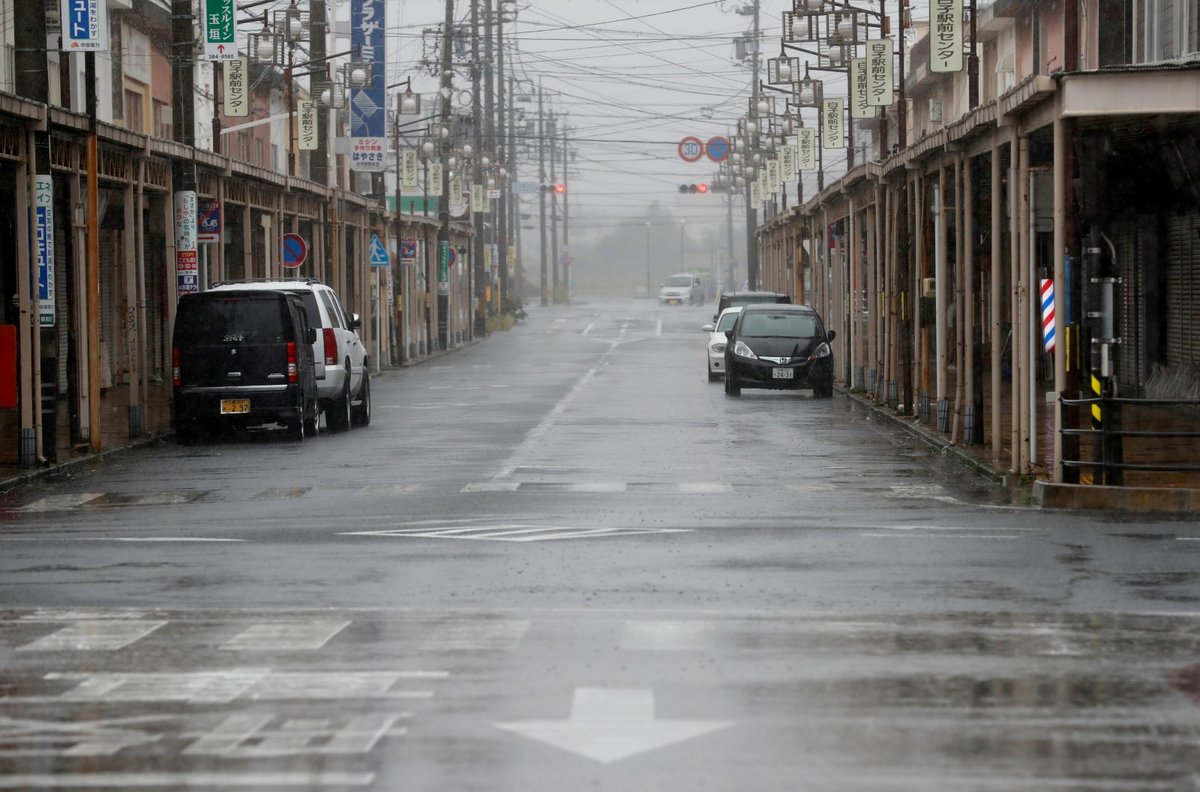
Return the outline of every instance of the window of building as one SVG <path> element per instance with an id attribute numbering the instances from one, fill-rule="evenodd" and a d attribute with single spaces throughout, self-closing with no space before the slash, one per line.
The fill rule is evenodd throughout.
<path id="1" fill-rule="evenodd" d="M 249 140 L 247 132 L 238 132 L 238 159 L 240 162 L 247 163 L 249 162 Z"/>
<path id="2" fill-rule="evenodd" d="M 144 106 L 144 98 L 140 92 L 126 88 L 124 93 L 125 123 L 128 130 L 140 133 L 145 133 Z"/>
<path id="3" fill-rule="evenodd" d="M 1148 63 L 1194 57 L 1200 54 L 1200 0 L 1135 0 L 1135 28 L 1138 32 L 1135 42 L 1136 49 L 1134 59 L 1138 63 Z"/>
<path id="4" fill-rule="evenodd" d="M 153 104 L 154 110 L 154 119 L 155 129 L 154 133 L 156 137 L 168 140 L 172 138 L 173 109 L 167 103 L 155 100 Z"/>
<path id="5" fill-rule="evenodd" d="M 255 140 L 255 163 L 261 167 L 266 167 L 264 147 L 264 144 L 261 138 Z"/>

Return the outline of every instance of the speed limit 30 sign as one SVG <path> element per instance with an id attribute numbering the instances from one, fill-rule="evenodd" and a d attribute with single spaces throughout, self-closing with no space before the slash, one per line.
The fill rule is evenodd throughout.
<path id="1" fill-rule="evenodd" d="M 690 163 L 698 161 L 704 155 L 705 149 L 704 143 L 698 138 L 694 136 L 687 136 L 680 141 L 678 145 L 678 152 L 681 159 Z"/>

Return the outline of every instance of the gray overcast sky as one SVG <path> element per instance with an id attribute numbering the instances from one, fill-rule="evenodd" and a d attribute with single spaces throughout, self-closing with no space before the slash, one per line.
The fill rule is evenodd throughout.
<path id="1" fill-rule="evenodd" d="M 694 164 L 684 163 L 677 154 L 677 142 L 689 134 L 703 139 L 727 133 L 745 111 L 752 88 L 751 68 L 734 62 L 734 40 L 752 29 L 749 0 L 520 0 L 517 23 L 506 26 L 505 35 L 512 44 L 509 73 L 534 85 L 541 81 L 555 112 L 567 115 L 575 156 L 570 177 L 572 221 L 583 227 L 638 213 L 656 199 L 677 217 L 698 222 L 724 220 L 724 204 L 719 196 L 679 196 L 680 183 L 710 181 L 717 167 L 705 158 Z M 388 84 L 413 76 L 415 90 L 430 95 L 436 88 L 436 79 L 420 66 L 423 50 L 433 45 L 433 38 L 422 33 L 441 24 L 445 14 L 444 0 L 388 1 Z M 778 56 L 782 12 L 791 8 L 790 0 L 761 0 L 762 57 Z M 459 22 L 469 21 L 470 0 L 455 0 L 453 16 Z M 913 2 L 913 17 L 925 18 L 926 1 Z M 470 89 L 463 69 L 455 84 L 462 90 Z M 888 11 L 894 16 L 898 0 L 887 0 Z M 349 0 L 340 0 L 341 16 L 347 15 Z M 878 10 L 878 0 L 862 4 Z M 526 167 L 522 179 L 533 176 Z"/>

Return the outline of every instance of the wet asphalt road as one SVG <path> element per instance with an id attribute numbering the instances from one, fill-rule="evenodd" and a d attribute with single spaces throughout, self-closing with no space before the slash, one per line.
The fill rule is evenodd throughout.
<path id="1" fill-rule="evenodd" d="M 538 308 L 512 332 L 375 381 L 372 426 L 291 445 L 272 432 L 183 449 L 165 443 L 5 495 L 0 504 L 0 789 L 737 790 L 1194 790 L 1200 773 L 1200 525 L 1015 508 L 988 483 L 843 398 L 749 391 L 736 400 L 705 380 L 702 325 L 713 310 L 629 302 Z"/>

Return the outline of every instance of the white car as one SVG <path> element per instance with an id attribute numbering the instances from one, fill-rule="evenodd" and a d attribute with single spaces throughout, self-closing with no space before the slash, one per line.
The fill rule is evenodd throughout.
<path id="1" fill-rule="evenodd" d="M 707 354 L 707 369 L 709 382 L 723 379 L 725 370 L 725 353 L 727 340 L 725 332 L 731 328 L 741 310 L 741 306 L 726 308 L 718 317 L 715 325 L 706 323 L 701 329 L 709 334 L 706 350 Z"/>
<path id="2" fill-rule="evenodd" d="M 688 273 L 679 273 L 668 277 L 661 286 L 658 298 L 659 305 L 678 304 L 698 305 L 704 303 L 704 288 L 699 276 Z"/>
<path id="3" fill-rule="evenodd" d="M 316 329 L 316 341 L 313 345 L 319 409 L 325 414 L 327 428 L 333 431 L 345 431 L 352 426 L 367 426 L 371 416 L 369 361 L 366 349 L 357 333 L 361 320 L 357 314 L 347 314 L 333 289 L 315 279 L 261 280 L 219 282 L 210 287 L 215 291 L 262 289 L 277 290 L 297 294 L 303 302 L 310 325 Z"/>

